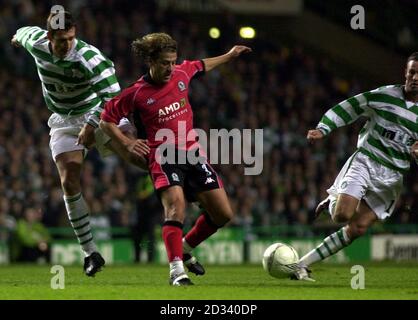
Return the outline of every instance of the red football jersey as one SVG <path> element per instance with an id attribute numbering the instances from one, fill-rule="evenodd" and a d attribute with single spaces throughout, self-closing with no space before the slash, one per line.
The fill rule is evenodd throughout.
<path id="1" fill-rule="evenodd" d="M 107 102 L 101 116 L 104 121 L 118 124 L 121 118 L 126 117 L 131 114 L 139 114 L 140 120 L 143 124 L 150 147 L 155 148 L 164 142 L 174 143 L 178 149 L 185 149 L 190 150 L 195 143 L 195 133 L 193 129 L 193 112 L 188 97 L 189 84 L 192 78 L 198 74 L 204 71 L 204 64 L 202 60 L 192 61 L 186 61 L 181 64 L 176 66 L 168 83 L 161 85 L 156 85 L 148 74 L 142 77 L 134 84 L 121 92 L 118 96 Z M 166 136 L 167 130 L 159 131 L 159 139 L 156 133 L 161 129 L 168 129 L 172 131 L 175 142 L 170 137 L 162 139 L 161 137 Z"/>

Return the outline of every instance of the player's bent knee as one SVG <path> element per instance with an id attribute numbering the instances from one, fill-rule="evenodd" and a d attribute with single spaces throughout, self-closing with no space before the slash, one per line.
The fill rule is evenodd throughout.
<path id="1" fill-rule="evenodd" d="M 59 170 L 59 174 L 62 187 L 64 191 L 68 194 L 73 194 L 80 191 L 80 183 L 81 163 L 77 161 L 69 160 L 62 159 L 57 166 Z"/>
<path id="2" fill-rule="evenodd" d="M 232 220 L 232 219 L 234 215 L 232 211 L 227 211 L 224 213 L 224 217 L 226 221 L 225 224 Z"/>
<path id="3" fill-rule="evenodd" d="M 228 210 L 229 211 L 223 211 L 221 215 L 217 220 L 218 221 L 214 221 L 219 228 L 223 227 L 224 226 L 229 222 L 232 220 L 233 216 L 233 212 Z"/>
<path id="4" fill-rule="evenodd" d="M 345 223 L 349 221 L 349 219 L 346 215 L 337 213 L 336 211 L 333 216 L 332 214 L 332 220 L 337 223 Z"/>
<path id="5" fill-rule="evenodd" d="M 337 207 L 334 212 L 332 216 L 333 221 L 339 223 L 345 223 L 349 221 L 353 214 L 354 213 L 350 212 L 344 208 L 338 207 Z"/>
<path id="6" fill-rule="evenodd" d="M 79 192 L 81 187 L 80 184 L 80 183 L 78 175 L 77 177 L 69 175 L 65 175 L 61 180 L 62 187 L 66 194 L 74 195 L 75 194 Z"/>

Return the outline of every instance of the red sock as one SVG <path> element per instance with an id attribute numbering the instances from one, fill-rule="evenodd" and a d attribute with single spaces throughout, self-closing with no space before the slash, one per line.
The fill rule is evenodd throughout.
<path id="1" fill-rule="evenodd" d="M 185 239 L 187 243 L 193 248 L 194 248 L 213 234 L 220 228 L 214 224 L 209 218 L 206 213 L 199 216 L 192 229 L 186 234 Z"/>
<path id="2" fill-rule="evenodd" d="M 162 235 L 165 245 L 169 262 L 176 261 L 181 261 L 183 256 L 182 239 L 183 232 L 182 229 L 183 225 L 181 223 L 174 221 L 166 221 L 162 228 Z"/>

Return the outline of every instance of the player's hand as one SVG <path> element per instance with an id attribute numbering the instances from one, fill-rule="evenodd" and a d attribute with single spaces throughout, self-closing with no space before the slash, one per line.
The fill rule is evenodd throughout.
<path id="1" fill-rule="evenodd" d="M 21 47 L 20 43 L 17 41 L 16 35 L 15 34 L 11 40 L 11 44 L 15 47 Z"/>
<path id="2" fill-rule="evenodd" d="M 314 130 L 309 130 L 307 136 L 307 140 L 308 138 L 309 142 L 313 142 L 315 140 L 323 139 L 324 135 L 320 130 L 316 129 Z"/>
<path id="3" fill-rule="evenodd" d="M 228 53 L 228 54 L 231 58 L 235 58 L 239 56 L 243 53 L 253 52 L 251 51 L 253 50 L 249 47 L 241 45 L 235 45 Z"/>
<path id="4" fill-rule="evenodd" d="M 76 145 L 82 145 L 86 148 L 89 149 L 94 146 L 95 142 L 95 128 L 89 124 L 87 123 L 86 123 L 79 133 Z"/>
<path id="5" fill-rule="evenodd" d="M 418 159 L 418 141 L 417 141 L 412 145 L 411 149 L 411 153 L 413 157 L 413 158 Z"/>
<path id="6" fill-rule="evenodd" d="M 150 148 L 148 145 L 148 141 L 143 139 L 137 139 L 135 140 L 131 140 L 126 146 L 127 149 L 129 153 L 142 157 L 148 155 L 150 152 Z"/>

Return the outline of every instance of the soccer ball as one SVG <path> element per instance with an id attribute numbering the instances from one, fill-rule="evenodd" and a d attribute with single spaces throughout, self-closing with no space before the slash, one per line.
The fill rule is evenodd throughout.
<path id="1" fill-rule="evenodd" d="M 262 262 L 264 270 L 273 277 L 278 278 L 284 278 L 288 276 L 295 271 L 295 265 L 299 260 L 298 254 L 294 248 L 289 245 L 282 243 L 274 243 L 267 248 L 264 253 Z"/>

